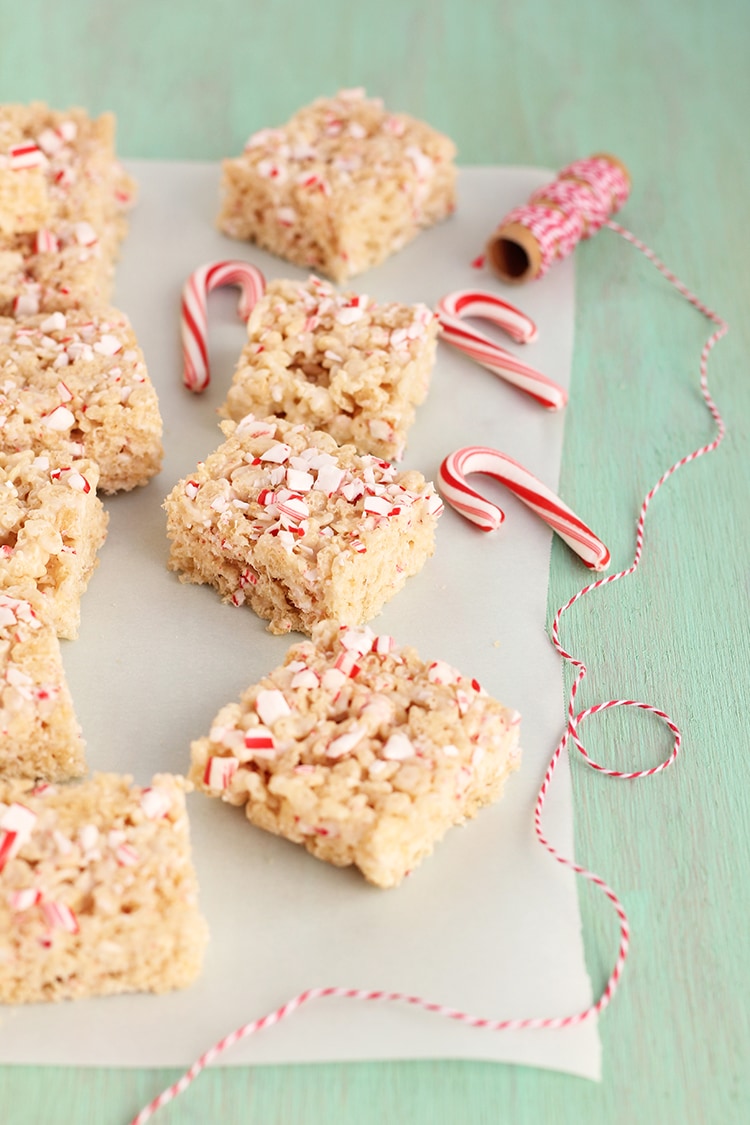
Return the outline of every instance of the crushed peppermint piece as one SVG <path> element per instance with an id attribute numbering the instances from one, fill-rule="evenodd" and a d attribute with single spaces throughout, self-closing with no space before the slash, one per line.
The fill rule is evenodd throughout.
<path id="1" fill-rule="evenodd" d="M 404 761 L 416 755 L 416 750 L 411 740 L 403 733 L 397 731 L 390 735 L 382 750 L 382 755 L 384 759 L 391 761 Z"/>
<path id="2" fill-rule="evenodd" d="M 37 888 L 30 887 L 9 892 L 7 897 L 10 908 L 15 912 L 20 913 L 24 912 L 30 909 L 41 901 L 41 891 Z"/>
<path id="3" fill-rule="evenodd" d="M 133 846 L 126 843 L 120 843 L 115 848 L 115 857 L 118 865 L 125 867 L 132 867 L 137 866 L 140 861 L 140 857 L 138 852 Z"/>
<path id="4" fill-rule="evenodd" d="M 74 224 L 74 236 L 77 243 L 82 246 L 89 246 L 93 245 L 98 241 L 98 237 L 94 229 L 91 224 L 85 221 L 81 221 Z"/>
<path id="5" fill-rule="evenodd" d="M 232 757 L 212 757 L 207 761 L 203 782 L 208 788 L 224 790 L 230 788 L 232 780 L 240 765 L 239 759 Z"/>
<path id="6" fill-rule="evenodd" d="M 122 350 L 122 341 L 110 334 L 104 333 L 93 346 L 93 350 L 98 354 L 105 356 L 111 356 L 116 354 Z"/>
<path id="7" fill-rule="evenodd" d="M 172 803 L 169 796 L 161 790 L 156 788 L 145 788 L 141 794 L 140 805 L 143 812 L 147 819 L 154 820 L 164 817 L 168 814 L 172 806 Z"/>
<path id="8" fill-rule="evenodd" d="M 339 736 L 330 742 L 325 752 L 328 758 L 339 758 L 354 749 L 362 739 L 366 732 L 364 728 L 356 725 L 349 730 Z"/>
<path id="9" fill-rule="evenodd" d="M 276 689 L 267 689 L 259 691 L 255 704 L 256 711 L 264 724 L 272 726 L 274 722 L 291 714 L 291 710 L 282 692 Z"/>
<path id="10" fill-rule="evenodd" d="M 79 924 L 75 914 L 71 908 L 64 903 L 46 900 L 41 902 L 41 908 L 48 925 L 52 929 L 61 929 L 72 934 L 77 934 L 79 930 Z"/>
<path id="11" fill-rule="evenodd" d="M 290 453 L 290 446 L 283 443 L 276 443 L 260 455 L 261 460 L 275 462 L 282 464 L 288 461 Z"/>
<path id="12" fill-rule="evenodd" d="M 242 753 L 238 751 L 238 755 L 243 762 L 247 758 L 259 753 L 265 753 L 276 754 L 276 745 L 272 733 L 267 727 L 259 725 L 250 729 L 244 733 Z"/>
<path id="13" fill-rule="evenodd" d="M 40 148 L 34 142 L 28 141 L 20 144 L 12 145 L 8 150 L 9 168 L 15 171 L 42 167 L 46 162 L 46 157 Z"/>
<path id="14" fill-rule="evenodd" d="M 65 331 L 67 324 L 66 316 L 61 312 L 57 311 L 48 316 L 40 323 L 39 328 L 42 333 L 49 333 L 55 331 Z"/>

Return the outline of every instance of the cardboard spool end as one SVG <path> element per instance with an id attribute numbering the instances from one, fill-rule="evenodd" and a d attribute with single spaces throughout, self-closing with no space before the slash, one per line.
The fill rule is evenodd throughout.
<path id="1" fill-rule="evenodd" d="M 535 278 L 541 266 L 541 252 L 537 241 L 531 232 L 518 222 L 501 225 L 490 238 L 486 247 L 486 255 L 488 263 L 494 272 L 505 282 L 511 284 L 522 284 Z"/>
<path id="2" fill-rule="evenodd" d="M 541 267 L 542 255 L 538 242 L 532 233 L 519 222 L 502 223 L 491 236 L 487 243 L 485 252 L 487 261 L 490 267 L 499 278 L 508 284 L 522 284 L 537 278 Z M 608 153 L 596 153 L 593 158 L 605 160 L 620 169 L 625 177 L 629 192 L 632 181 L 628 168 L 622 161 Z"/>

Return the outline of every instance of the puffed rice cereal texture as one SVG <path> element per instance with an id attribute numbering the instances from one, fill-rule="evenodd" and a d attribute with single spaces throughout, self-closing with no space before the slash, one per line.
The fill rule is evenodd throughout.
<path id="1" fill-rule="evenodd" d="M 306 283 L 287 280 L 270 281 L 265 296 L 255 305 L 248 322 L 248 341 L 240 357 L 222 414 L 238 421 L 250 412 L 261 417 L 272 414 L 330 433 L 339 444 L 353 443 L 359 451 L 390 460 L 400 460 L 417 405 L 426 397 L 436 352 L 437 319 L 424 304 L 378 303 L 364 295 L 337 292 L 331 285 L 312 276 Z"/>
<path id="2" fill-rule="evenodd" d="M 149 787 L 132 786 L 130 778 L 109 774 L 67 788 L 0 783 L 0 1003 L 11 1004 L 69 999 L 129 992 L 163 992 L 191 985 L 201 970 L 208 929 L 199 911 L 196 878 L 191 859 L 184 779 L 166 774 L 156 775 Z"/>
<path id="3" fill-rule="evenodd" d="M 458 825 L 501 796 L 507 776 L 519 767 L 519 716 L 486 694 L 478 684 L 441 660 L 425 661 L 411 647 L 399 647 L 393 638 L 324 621 L 314 631 L 311 639 L 290 648 L 283 664 L 218 712 L 208 736 L 193 742 L 190 778 L 206 794 L 243 808 L 252 824 L 304 846 L 313 856 L 338 866 L 356 865 L 369 882 L 384 888 L 397 886 L 434 847 L 452 825 Z"/>
<path id="4" fill-rule="evenodd" d="M 295 629 L 308 633 L 317 622 L 330 617 L 344 624 L 361 624 L 373 618 L 433 554 L 436 519 L 443 505 L 433 486 L 417 471 L 399 472 L 392 464 L 356 451 L 353 445 L 339 446 L 329 434 L 273 417 L 258 420 L 250 414 L 239 423 L 221 423 L 227 440 L 186 478 L 179 482 L 166 499 L 167 531 L 171 544 L 169 565 L 183 581 L 209 584 L 234 605 L 249 604 L 260 617 L 270 620 L 269 631 L 279 634 Z"/>
<path id="5" fill-rule="evenodd" d="M 146 483 L 160 469 L 162 457 L 162 425 L 156 393 L 148 375 L 144 359 L 127 316 L 116 309 L 104 307 L 93 313 L 78 309 L 21 318 L 0 318 L 0 446 L 6 453 L 28 449 L 58 453 L 67 458 L 87 457 L 99 465 L 99 490 L 106 493 L 130 489 Z"/>
<path id="6" fill-rule="evenodd" d="M 284 127 L 261 130 L 250 137 L 241 156 L 224 162 L 219 228 L 231 237 L 250 240 L 293 263 L 321 272 L 339 283 L 379 263 L 424 230 L 455 210 L 455 147 L 452 141 L 426 124 L 407 115 L 390 113 L 379 98 L 367 98 L 362 89 L 340 91 L 336 97 L 319 99 L 298 111 Z"/>
<path id="7" fill-rule="evenodd" d="M 98 466 L 90 460 L 65 460 L 54 454 L 36 454 L 30 450 L 7 454 L 0 449 L 0 590 L 11 588 L 38 591 L 46 596 L 46 612 L 60 637 L 71 639 L 77 637 L 80 620 L 80 601 L 98 561 L 97 552 L 105 540 L 108 517 L 96 493 L 99 476 Z"/>
<path id="8" fill-rule="evenodd" d="M 95 310 L 106 304 L 111 293 L 114 271 L 114 263 L 102 254 L 99 241 L 88 242 L 92 232 L 87 224 L 73 224 L 60 230 L 54 242 L 44 242 L 48 249 L 35 250 L 36 239 L 19 240 L 19 249 L 0 251 L 0 317 L 28 317 L 39 313 L 66 312 L 71 309 Z"/>
<path id="9" fill-rule="evenodd" d="M 40 778 L 55 782 L 81 776 L 85 771 L 85 749 L 65 677 L 58 638 L 54 627 L 46 617 L 46 600 L 42 597 L 18 598 L 3 590 L 0 594 L 0 778 Z M 2 833 L 0 833 L 0 865 L 2 861 Z M 4 931 L 0 921 L 0 935 Z"/>
<path id="10" fill-rule="evenodd" d="M 29 105 L 7 104 L 0 106 L 0 249 L 17 250 L 24 242 L 24 237 L 41 231 L 53 235 L 67 225 L 85 223 L 100 242 L 105 256 L 114 259 L 119 244 L 126 231 L 126 212 L 135 200 L 135 184 L 122 168 L 115 155 L 115 118 L 109 113 L 93 119 L 82 109 L 54 110 L 39 101 Z"/>

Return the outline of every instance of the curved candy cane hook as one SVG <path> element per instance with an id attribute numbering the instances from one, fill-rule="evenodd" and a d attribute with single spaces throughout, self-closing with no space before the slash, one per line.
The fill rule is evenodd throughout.
<path id="1" fill-rule="evenodd" d="M 486 319 L 500 327 L 518 344 L 533 342 L 539 334 L 535 322 L 518 308 L 489 291 L 468 289 L 455 291 L 442 298 L 438 305 L 438 315 L 443 313 L 448 317 L 474 317 Z"/>
<path id="2" fill-rule="evenodd" d="M 440 466 L 438 486 L 446 501 L 461 514 L 486 532 L 498 528 L 505 518 L 503 510 L 486 500 L 466 483 L 465 476 L 474 472 L 485 473 L 505 485 L 525 504 L 539 515 L 571 548 L 589 568 L 599 571 L 606 569 L 610 561 L 610 551 L 587 526 L 553 492 L 520 464 L 502 452 L 486 447 L 464 447 L 447 456 Z"/>
<path id="3" fill-rule="evenodd" d="M 210 383 L 207 338 L 207 296 L 214 289 L 228 285 L 240 286 L 238 314 L 245 321 L 249 318 L 252 308 L 265 292 L 265 278 L 257 268 L 246 262 L 237 260 L 209 262 L 195 270 L 188 279 L 182 291 L 181 314 L 181 333 L 183 349 L 183 380 L 186 388 L 200 394 Z"/>
<path id="4" fill-rule="evenodd" d="M 478 363 L 524 392 L 550 410 L 558 410 L 567 404 L 567 393 L 564 388 L 521 360 L 479 331 L 467 327 L 463 322 L 463 317 L 474 316 L 488 320 L 500 327 L 517 343 L 531 343 L 537 336 L 536 324 L 520 310 L 493 294 L 482 290 L 460 290 L 447 295 L 438 302 L 436 313 L 440 326 L 442 340 L 462 351 Z"/>

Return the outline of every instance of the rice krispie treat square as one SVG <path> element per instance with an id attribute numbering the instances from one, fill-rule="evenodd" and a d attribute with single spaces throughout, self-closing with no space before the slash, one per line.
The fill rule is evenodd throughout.
<path id="1" fill-rule="evenodd" d="M 14 316 L 23 317 L 72 309 L 94 309 L 105 305 L 111 293 L 114 275 L 114 262 L 102 252 L 101 244 L 88 223 L 77 223 L 60 227 L 56 236 L 46 231 L 44 237 L 16 238 L 17 250 L 0 250 L 0 316 Z"/>
<path id="2" fill-rule="evenodd" d="M 331 285 L 312 276 L 306 283 L 284 280 L 270 282 L 265 295 L 253 308 L 248 324 L 248 342 L 242 352 L 222 414 L 238 421 L 250 412 L 261 417 L 272 414 L 330 433 L 340 445 L 351 441 L 359 450 L 389 460 L 401 459 L 416 407 L 426 396 L 436 351 L 437 319 L 424 304 L 378 303 L 364 295 L 338 293 Z"/>
<path id="3" fill-rule="evenodd" d="M 131 786 L 131 778 L 107 774 L 59 790 L 49 785 L 0 784 L 0 1003 L 14 1004 L 140 991 L 163 992 L 191 985 L 201 969 L 208 928 L 198 909 L 196 878 L 191 858 L 183 779 L 164 774 L 155 776 L 150 787 Z"/>
<path id="4" fill-rule="evenodd" d="M 260 617 L 270 619 L 269 631 L 279 634 L 295 629 L 308 633 L 317 622 L 328 617 L 349 625 L 369 621 L 433 553 L 436 518 L 443 505 L 433 487 L 418 471 L 399 472 L 389 463 L 358 453 L 352 445 L 340 447 L 330 435 L 272 417 L 260 421 L 249 415 L 238 424 L 226 422 L 221 426 L 228 439 L 189 477 L 179 482 L 165 500 L 171 549 L 169 565 L 183 581 L 212 584 L 228 602 L 249 604 Z"/>
<path id="5" fill-rule="evenodd" d="M 81 776 L 85 771 L 84 746 L 65 678 L 57 636 L 53 625 L 46 619 L 46 602 L 37 595 L 30 600 L 15 597 L 4 591 L 0 593 L 0 778 L 40 778 L 55 781 Z M 2 835 L 0 831 L 0 867 L 2 863 Z"/>
<path id="6" fill-rule="evenodd" d="M 423 661 L 412 647 L 398 647 L 393 638 L 324 621 L 313 632 L 312 640 L 291 647 L 283 664 L 218 713 L 208 736 L 193 743 L 190 777 L 205 793 L 244 808 L 251 823 L 302 845 L 316 857 L 339 866 L 356 865 L 367 880 L 381 887 L 394 887 L 424 858 L 452 825 L 458 825 L 501 796 L 507 775 L 519 767 L 519 716 L 488 696 L 476 682 L 442 661 Z"/>
<path id="7" fill-rule="evenodd" d="M 115 121 L 111 113 L 92 120 L 82 109 L 55 111 L 40 102 L 27 105 L 0 105 L 0 248 L 15 249 L 14 236 L 57 228 L 60 224 L 85 222 L 91 225 L 105 245 L 107 254 L 113 258 L 126 229 L 125 213 L 135 199 L 135 185 L 116 159 L 114 148 Z"/>
<path id="8" fill-rule="evenodd" d="M 241 156 L 223 163 L 222 206 L 218 221 L 219 229 L 234 238 L 254 240 L 262 247 L 298 265 L 310 267 L 340 282 L 377 264 L 429 226 L 446 217 L 455 209 L 455 146 L 450 139 L 409 115 L 388 113 L 380 99 L 367 99 L 363 90 L 343 90 L 335 98 L 321 99 L 298 111 L 283 128 L 265 129 L 250 137 Z"/>
<path id="9" fill-rule="evenodd" d="M 128 318 L 116 309 L 104 307 L 94 313 L 77 310 L 13 319 L 0 317 L 0 447 L 7 452 L 25 450 L 60 452 L 66 458 L 83 456 L 96 462 L 100 472 L 99 489 L 106 493 L 131 489 L 148 481 L 160 469 L 162 425 L 156 393 L 148 377 L 145 363 Z"/>
<path id="10" fill-rule="evenodd" d="M 105 539 L 108 517 L 96 493 L 99 476 L 98 466 L 90 460 L 72 460 L 66 463 L 58 454 L 36 454 L 30 450 L 14 453 L 0 451 L 0 590 L 11 588 L 37 590 L 47 596 L 47 616 L 61 637 L 72 639 L 77 636 L 80 619 L 80 599 L 98 562 L 97 553 Z"/>

